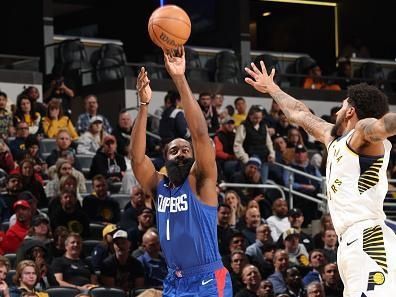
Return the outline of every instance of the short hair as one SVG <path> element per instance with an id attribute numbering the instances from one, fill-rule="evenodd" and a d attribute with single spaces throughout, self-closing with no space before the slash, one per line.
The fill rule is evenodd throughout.
<path id="1" fill-rule="evenodd" d="M 322 249 L 314 249 L 310 251 L 309 254 L 309 261 L 311 261 L 311 256 L 312 258 L 313 253 L 318 252 L 320 252 L 324 257 L 325 255 L 324 250 Z"/>
<path id="2" fill-rule="evenodd" d="M 355 108 L 357 116 L 359 120 L 366 118 L 380 118 L 389 112 L 389 107 L 388 100 L 387 96 L 383 93 L 377 88 L 366 83 L 361 83 L 348 87 L 348 95 L 347 102 Z"/>
<path id="3" fill-rule="evenodd" d="M 8 97 L 6 93 L 2 91 L 0 91 L 0 96 L 2 96 L 6 98 L 7 100 Z"/>
<path id="4" fill-rule="evenodd" d="M 228 208 L 230 211 L 231 209 L 231 208 L 228 204 L 224 203 L 220 203 L 218 206 L 217 211 L 219 211 L 221 207 Z"/>
<path id="5" fill-rule="evenodd" d="M 86 103 L 87 102 L 89 98 L 93 97 L 97 102 L 98 100 L 97 96 L 93 94 L 90 94 L 84 97 L 84 103 Z"/>
<path id="6" fill-rule="evenodd" d="M 72 232 L 68 234 L 65 240 L 65 244 L 66 246 L 70 238 L 75 238 L 79 239 L 80 242 L 82 242 L 82 238 L 80 234 L 73 232 Z"/>
<path id="7" fill-rule="evenodd" d="M 13 281 L 18 287 L 19 285 L 19 281 L 22 275 L 22 271 L 27 267 L 33 267 L 35 270 L 37 276 L 36 283 L 38 282 L 40 274 L 37 266 L 34 261 L 30 260 L 23 260 L 19 262 L 16 268 L 16 272 L 14 276 L 13 277 Z"/>
<path id="8" fill-rule="evenodd" d="M 92 185 L 94 181 L 106 182 L 106 178 L 102 175 L 100 174 L 95 175 L 92 179 Z"/>
<path id="9" fill-rule="evenodd" d="M 238 101 L 241 101 L 246 102 L 246 100 L 242 97 L 237 97 L 234 101 L 234 107 L 236 105 Z"/>
<path id="10" fill-rule="evenodd" d="M 199 98 L 200 100 L 203 96 L 204 97 L 208 96 L 212 98 L 212 95 L 208 92 L 202 92 L 199 94 Z"/>
<path id="11" fill-rule="evenodd" d="M 60 129 L 59 129 L 57 134 L 56 135 L 56 139 L 58 138 L 61 133 L 67 133 L 71 139 L 71 135 L 70 132 L 66 129 L 68 128 L 62 128 Z"/>
<path id="12" fill-rule="evenodd" d="M 164 102 L 170 101 L 171 106 L 175 106 L 177 105 L 177 101 L 180 97 L 179 93 L 178 92 L 173 90 L 169 90 L 165 96 L 164 98 Z"/>
<path id="13" fill-rule="evenodd" d="M 248 118 L 255 113 L 260 112 L 262 113 L 263 112 L 261 108 L 257 105 L 252 105 L 249 110 L 248 113 Z"/>

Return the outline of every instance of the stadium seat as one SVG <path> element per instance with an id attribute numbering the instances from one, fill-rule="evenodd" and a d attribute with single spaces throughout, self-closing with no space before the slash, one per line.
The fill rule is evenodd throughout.
<path id="1" fill-rule="evenodd" d="M 90 194 L 91 192 L 92 194 L 92 180 L 86 180 L 85 183 L 86 189 L 86 193 Z"/>
<path id="2" fill-rule="evenodd" d="M 95 240 L 102 240 L 103 236 L 102 235 L 102 231 L 104 227 L 104 225 L 103 224 L 95 223 L 90 223 L 89 228 L 90 226 L 90 236 L 86 239 Z"/>
<path id="3" fill-rule="evenodd" d="M 45 290 L 51 297 L 74 297 L 80 293 L 81 293 L 79 289 L 75 288 L 68 287 L 64 287 L 60 286 L 61 287 L 51 287 Z"/>
<path id="4" fill-rule="evenodd" d="M 44 154 L 49 153 L 51 153 L 54 148 L 55 150 L 57 146 L 56 143 L 56 139 L 50 138 L 44 138 L 40 140 L 40 153 Z"/>
<path id="5" fill-rule="evenodd" d="M 278 59 L 274 56 L 269 54 L 264 54 L 256 57 L 254 61 L 255 65 L 261 70 L 260 61 L 263 61 L 266 67 L 268 74 L 270 74 L 271 70 L 274 68 L 276 72 L 276 74 L 274 79 L 278 85 L 281 81 L 281 75 L 280 77 L 281 71 Z"/>
<path id="6" fill-rule="evenodd" d="M 15 253 L 8 253 L 3 255 L 8 259 L 10 263 L 10 267 L 11 269 L 15 269 L 17 264 L 16 262 L 17 258 Z"/>
<path id="7" fill-rule="evenodd" d="M 102 45 L 99 49 L 92 53 L 90 60 L 91 65 L 94 69 L 94 77 L 95 81 L 101 81 L 121 79 L 125 76 L 125 66 L 127 62 L 126 57 L 124 50 L 122 46 L 117 44 L 108 43 Z"/>
<path id="8" fill-rule="evenodd" d="M 127 194 L 123 194 L 119 193 L 120 194 L 112 194 L 111 197 L 115 199 L 119 204 L 120 205 L 120 209 L 124 209 L 124 208 L 130 201 L 130 199 L 131 195 Z"/>
<path id="9" fill-rule="evenodd" d="M 83 172 L 89 172 L 91 165 L 93 157 L 92 155 L 77 154 L 76 157 L 76 158 L 80 164 Z"/>
<path id="10" fill-rule="evenodd" d="M 215 82 L 225 82 L 238 84 L 241 80 L 241 74 L 239 61 L 237 57 L 233 52 L 229 51 L 222 51 L 217 53 L 215 57 L 216 66 L 215 75 Z"/>
<path id="11" fill-rule="evenodd" d="M 100 240 L 91 240 L 87 239 L 89 240 L 83 240 L 82 245 L 83 256 L 88 257 L 90 255 L 91 255 L 92 250 L 102 241 Z"/>
<path id="12" fill-rule="evenodd" d="M 291 86 L 297 87 L 301 87 L 302 86 L 304 81 L 304 77 L 307 73 L 309 68 L 318 63 L 312 58 L 308 56 L 303 56 L 298 58 L 286 68 L 286 73 Z"/>
<path id="13" fill-rule="evenodd" d="M 195 81 L 209 81 L 209 75 L 208 70 L 203 68 L 201 64 L 200 58 L 198 52 L 188 47 L 185 47 L 186 67 L 186 76 L 188 80 Z"/>
<path id="14" fill-rule="evenodd" d="M 9 221 L 5 221 L 1 223 L 1 231 L 6 232 L 8 230 L 9 226 Z"/>
<path id="15" fill-rule="evenodd" d="M 123 290 L 116 288 L 109 288 L 101 287 L 97 287 L 89 290 L 89 292 L 90 296 L 95 297 L 126 297 L 127 295 Z"/>
<path id="16" fill-rule="evenodd" d="M 12 269 L 10 269 L 7 274 L 6 279 L 6 283 L 9 284 L 13 284 L 14 282 L 13 283 L 13 278 L 16 273 L 16 270 Z"/>

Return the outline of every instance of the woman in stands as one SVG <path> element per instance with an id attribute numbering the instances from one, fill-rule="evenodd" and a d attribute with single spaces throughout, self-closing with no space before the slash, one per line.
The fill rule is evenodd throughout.
<path id="1" fill-rule="evenodd" d="M 104 137 L 107 133 L 103 130 L 103 118 L 100 116 L 92 116 L 89 122 L 89 127 L 87 131 L 82 134 L 78 141 L 77 152 L 79 154 L 84 154 L 94 156 L 99 148 L 102 146 Z"/>
<path id="2" fill-rule="evenodd" d="M 10 297 L 18 297 L 22 296 L 26 293 L 32 293 L 37 294 L 34 296 L 45 297 L 49 297 L 48 293 L 44 292 L 40 292 L 36 291 L 35 287 L 39 279 L 40 272 L 38 268 L 34 262 L 30 260 L 24 260 L 19 262 L 16 269 L 16 273 L 14 276 L 13 280 L 16 286 L 11 288 L 10 289 Z"/>
<path id="3" fill-rule="evenodd" d="M 6 282 L 7 273 L 9 272 L 10 268 L 10 264 L 9 259 L 3 256 L 0 256 L 0 296 L 5 297 L 10 297 L 8 284 Z"/>
<path id="4" fill-rule="evenodd" d="M 43 119 L 42 124 L 45 136 L 49 138 L 56 138 L 57 135 L 60 129 L 66 129 L 70 133 L 72 140 L 78 140 L 79 136 L 70 118 L 64 114 L 60 99 L 53 98 L 49 101 L 47 109 L 47 115 Z"/>
<path id="5" fill-rule="evenodd" d="M 244 206 L 242 206 L 240 197 L 239 196 L 234 190 L 227 190 L 225 193 L 224 199 L 225 203 L 229 205 L 231 209 L 230 222 L 230 226 L 235 226 L 238 222 L 242 215 L 244 214 L 245 210 Z"/>
<path id="6" fill-rule="evenodd" d="M 29 127 L 29 134 L 35 134 L 33 135 L 41 134 L 42 132 L 41 117 L 39 113 L 35 111 L 35 109 L 30 100 L 26 95 L 20 94 L 17 99 L 16 109 L 13 120 L 15 127 L 20 122 L 26 122 Z"/>

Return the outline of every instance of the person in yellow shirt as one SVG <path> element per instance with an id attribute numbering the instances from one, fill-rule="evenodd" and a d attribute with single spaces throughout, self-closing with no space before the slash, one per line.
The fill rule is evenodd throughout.
<path id="1" fill-rule="evenodd" d="M 35 111 L 31 101 L 25 94 L 22 94 L 17 97 L 16 109 L 13 120 L 15 128 L 19 122 L 26 122 L 29 127 L 29 134 L 33 134 L 36 135 L 41 133 L 42 131 L 41 121 L 41 117 L 39 113 Z"/>
<path id="2" fill-rule="evenodd" d="M 47 115 L 43 119 L 42 124 L 45 136 L 49 138 L 55 138 L 58 133 L 60 129 L 67 129 L 71 136 L 73 140 L 80 138 L 70 118 L 64 115 L 60 100 L 56 99 L 52 99 L 48 104 L 47 111 Z"/>
<path id="3" fill-rule="evenodd" d="M 245 99 L 241 97 L 239 97 L 234 100 L 234 104 L 236 112 L 232 115 L 233 118 L 235 123 L 235 127 L 237 127 L 246 119 L 247 115 L 246 110 L 247 108 Z"/>

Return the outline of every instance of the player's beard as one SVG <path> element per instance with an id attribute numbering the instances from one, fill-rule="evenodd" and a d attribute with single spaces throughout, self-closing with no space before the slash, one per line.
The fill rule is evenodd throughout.
<path id="1" fill-rule="evenodd" d="M 336 138 L 337 137 L 342 136 L 343 131 L 342 130 L 342 124 L 345 118 L 345 115 L 341 115 L 337 117 L 336 122 L 332 128 L 331 132 L 331 136 Z"/>
<path id="2" fill-rule="evenodd" d="M 184 158 L 182 159 L 168 160 L 165 162 L 165 166 L 167 171 L 167 174 L 171 182 L 176 186 L 180 186 L 185 180 L 188 176 L 190 172 L 192 166 L 194 162 L 194 158 Z"/>

